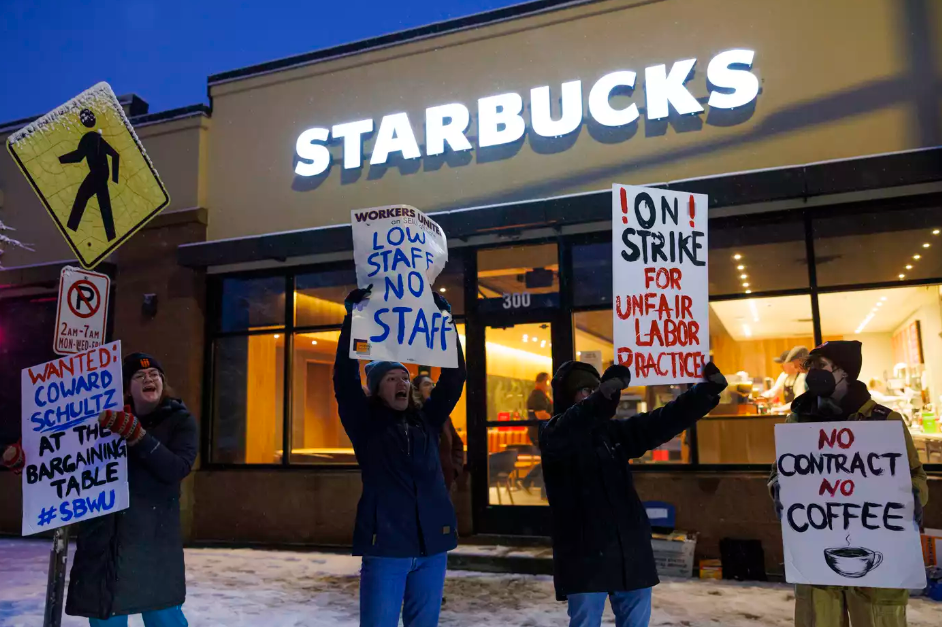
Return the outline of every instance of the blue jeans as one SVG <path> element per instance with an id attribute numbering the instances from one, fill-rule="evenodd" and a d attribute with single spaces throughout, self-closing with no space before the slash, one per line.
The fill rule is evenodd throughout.
<path id="1" fill-rule="evenodd" d="M 181 606 L 166 608 L 166 609 L 143 613 L 142 616 L 145 627 L 188 627 L 188 623 L 182 611 Z M 105 620 L 90 618 L 89 621 L 91 627 L 127 627 L 128 623 L 128 615 L 115 616 Z"/>
<path id="2" fill-rule="evenodd" d="M 360 579 L 360 627 L 398 627 L 401 612 L 404 627 L 436 627 L 439 620 L 447 561 L 447 552 L 431 556 L 415 558 L 363 557 Z"/>
<path id="3" fill-rule="evenodd" d="M 616 618 L 616 627 L 648 627 L 651 613 L 651 587 L 625 592 L 615 592 L 610 595 L 606 593 L 594 593 L 572 594 L 568 595 L 568 611 L 570 618 L 570 627 L 600 627 L 602 619 L 606 597 L 610 598 L 612 608 Z"/>

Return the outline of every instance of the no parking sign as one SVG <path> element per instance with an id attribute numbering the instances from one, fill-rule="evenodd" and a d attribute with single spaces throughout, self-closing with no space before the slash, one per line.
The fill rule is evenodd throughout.
<path id="1" fill-rule="evenodd" d="M 56 328 L 54 340 L 54 352 L 60 355 L 79 353 L 102 345 L 105 338 L 108 304 L 110 289 L 110 278 L 106 275 L 69 266 L 65 266 L 61 271 Z"/>

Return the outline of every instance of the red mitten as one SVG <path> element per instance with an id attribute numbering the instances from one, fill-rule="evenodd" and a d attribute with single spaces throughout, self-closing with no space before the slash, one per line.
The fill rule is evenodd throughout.
<path id="1" fill-rule="evenodd" d="M 119 411 L 105 410 L 99 417 L 99 422 L 102 427 L 123 437 L 127 442 L 129 446 L 133 446 L 139 442 L 146 433 L 139 421 L 131 412 L 130 406 L 125 406 L 124 411 Z"/>
<path id="2" fill-rule="evenodd" d="M 19 441 L 17 443 L 7 446 L 0 457 L 0 464 L 12 470 L 15 474 L 19 475 L 25 465 L 25 454 Z"/>

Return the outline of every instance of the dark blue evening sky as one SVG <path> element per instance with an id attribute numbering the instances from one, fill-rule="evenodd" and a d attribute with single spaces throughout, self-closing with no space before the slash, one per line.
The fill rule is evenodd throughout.
<path id="1" fill-rule="evenodd" d="M 211 74 L 518 3 L 521 0 L 294 0 L 123 0 L 0 0 L 0 56 L 3 60 L 0 123 L 47 112 L 97 82 L 108 81 L 117 94 L 136 92 L 149 103 L 151 113 L 206 101 L 206 78 Z"/>

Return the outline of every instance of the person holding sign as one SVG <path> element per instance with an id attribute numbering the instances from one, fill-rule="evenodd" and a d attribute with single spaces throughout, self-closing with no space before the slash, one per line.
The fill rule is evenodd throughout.
<path id="1" fill-rule="evenodd" d="M 146 627 L 187 627 L 181 608 L 186 596 L 183 547 L 180 529 L 180 483 L 190 473 L 197 454 L 198 432 L 196 422 L 183 403 L 173 397 L 162 367 L 154 357 L 136 352 L 124 359 L 122 368 L 127 407 L 122 411 L 106 410 L 99 418 L 99 429 L 119 434 L 127 441 L 130 507 L 123 511 L 79 523 L 79 537 L 72 570 L 66 607 L 66 614 L 88 617 L 92 627 L 125 627 L 130 614 L 141 614 Z"/>
<path id="2" fill-rule="evenodd" d="M 553 520 L 554 580 L 558 600 L 569 600 L 570 627 L 599 627 L 607 595 L 610 599 L 618 627 L 647 627 L 651 611 L 651 589 L 658 581 L 651 543 L 651 531 L 646 512 L 632 482 L 629 460 L 667 442 L 697 422 L 718 404 L 720 393 L 728 386 L 725 377 L 711 361 L 703 365 L 704 380 L 663 407 L 625 419 L 613 419 L 623 390 L 631 383 L 631 369 L 622 365 L 611 365 L 600 378 L 597 370 L 588 363 L 571 361 L 562 365 L 552 380 L 554 398 L 561 411 L 543 427 L 540 439 L 545 482 Z"/>
<path id="3" fill-rule="evenodd" d="M 448 551 L 457 547 L 456 516 L 443 477 L 439 453 L 439 436 L 461 395 L 466 376 L 464 357 L 457 336 L 457 368 L 442 368 L 440 379 L 420 409 L 411 395 L 409 371 L 400 362 L 374 361 L 366 365 L 367 392 L 362 387 L 358 362 L 350 357 L 352 310 L 366 306 L 370 288 L 351 291 L 345 302 L 347 310 L 339 339 L 333 377 L 341 422 L 352 443 L 361 471 L 363 490 L 358 507 L 353 540 L 353 555 L 362 556 L 360 587 L 360 625 L 367 627 L 397 627 L 401 615 L 405 627 L 434 627 L 439 621 Z M 440 311 L 450 313 L 450 305 L 436 292 L 433 299 Z"/>
<path id="4" fill-rule="evenodd" d="M 858 341 L 830 341 L 811 351 L 805 363 L 808 373 L 806 379 L 808 391 L 793 401 L 787 423 L 903 420 L 901 415 L 875 403 L 865 384 L 858 379 L 862 363 L 862 344 Z M 795 627 L 811 627 L 827 625 L 847 625 L 849 620 L 852 627 L 905 627 L 908 590 L 870 587 L 810 585 L 800 584 L 796 586 Z M 915 523 L 921 526 L 922 509 L 928 499 L 927 476 L 919 459 L 908 429 L 903 429 L 915 507 L 914 511 Z M 779 518 L 783 517 L 777 463 L 771 473 L 769 487 Z M 898 526 L 900 516 L 885 512 L 879 515 L 861 514 L 867 518 Z M 875 468 L 870 460 L 871 473 L 879 474 L 886 471 L 881 468 Z"/>

